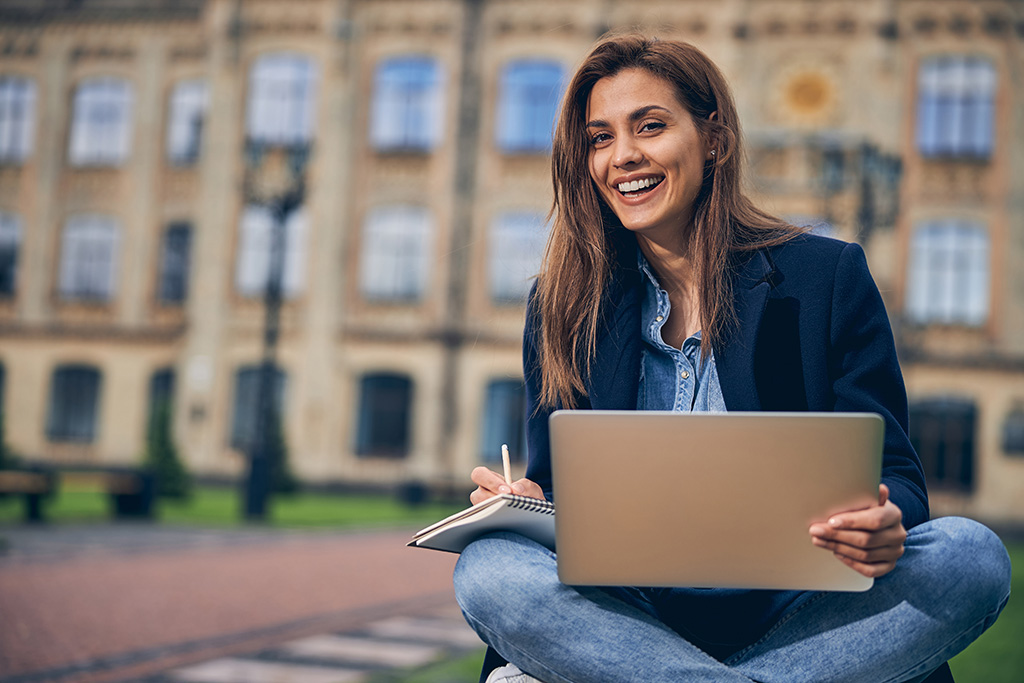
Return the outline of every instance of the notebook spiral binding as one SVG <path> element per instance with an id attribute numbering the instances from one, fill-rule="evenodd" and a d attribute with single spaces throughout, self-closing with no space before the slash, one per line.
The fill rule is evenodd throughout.
<path id="1" fill-rule="evenodd" d="M 524 509 L 528 511 L 551 515 L 555 514 L 554 504 L 548 501 L 522 496 L 513 495 L 508 507 L 520 509 Z"/>

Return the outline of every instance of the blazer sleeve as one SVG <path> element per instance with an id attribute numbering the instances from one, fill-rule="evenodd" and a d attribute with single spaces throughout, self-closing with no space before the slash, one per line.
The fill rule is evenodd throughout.
<path id="1" fill-rule="evenodd" d="M 885 420 L 885 437 L 881 479 L 890 489 L 890 499 L 902 510 L 904 527 L 909 528 L 928 520 L 929 512 L 923 469 L 907 435 L 908 415 L 906 391 L 898 361 L 890 323 L 880 294 L 871 276 L 862 250 L 858 244 L 845 245 L 838 259 L 833 283 L 829 367 L 836 399 L 835 411 L 876 412 Z"/>

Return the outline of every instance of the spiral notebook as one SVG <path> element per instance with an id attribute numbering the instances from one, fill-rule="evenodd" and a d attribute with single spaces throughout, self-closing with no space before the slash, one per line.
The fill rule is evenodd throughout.
<path id="1" fill-rule="evenodd" d="M 552 502 L 510 494 L 501 494 L 471 506 L 417 532 L 407 545 L 456 553 L 460 553 L 469 543 L 483 535 L 495 531 L 513 531 L 536 541 L 550 549 L 554 549 L 555 537 L 555 510 Z"/>

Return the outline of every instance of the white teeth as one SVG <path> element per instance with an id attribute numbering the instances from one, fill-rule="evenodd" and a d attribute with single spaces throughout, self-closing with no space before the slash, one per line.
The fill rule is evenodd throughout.
<path id="1" fill-rule="evenodd" d="M 618 184 L 618 190 L 623 193 L 633 192 L 653 186 L 662 180 L 662 178 L 653 178 L 649 177 L 642 179 Z"/>

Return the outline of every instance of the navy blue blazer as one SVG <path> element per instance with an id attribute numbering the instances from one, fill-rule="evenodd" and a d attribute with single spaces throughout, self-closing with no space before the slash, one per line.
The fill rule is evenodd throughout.
<path id="1" fill-rule="evenodd" d="M 732 266 L 737 327 L 714 349 L 718 373 L 727 408 L 731 411 L 801 411 L 876 412 L 886 420 L 882 481 L 889 487 L 891 500 L 901 509 L 906 529 L 921 523 L 930 517 L 922 467 L 907 435 L 907 399 L 889 320 L 859 245 L 805 234 L 782 245 L 739 255 Z M 586 395 L 578 397 L 578 407 L 585 409 L 630 410 L 636 409 L 642 342 L 639 334 L 642 284 L 636 265 L 635 240 L 630 234 L 618 249 L 610 285 L 603 294 L 602 319 Z M 538 483 L 553 501 L 548 428 L 549 408 L 539 407 L 538 318 L 531 293 L 523 346 L 527 399 L 528 478 Z M 630 466 L 626 454 L 621 466 Z"/>

